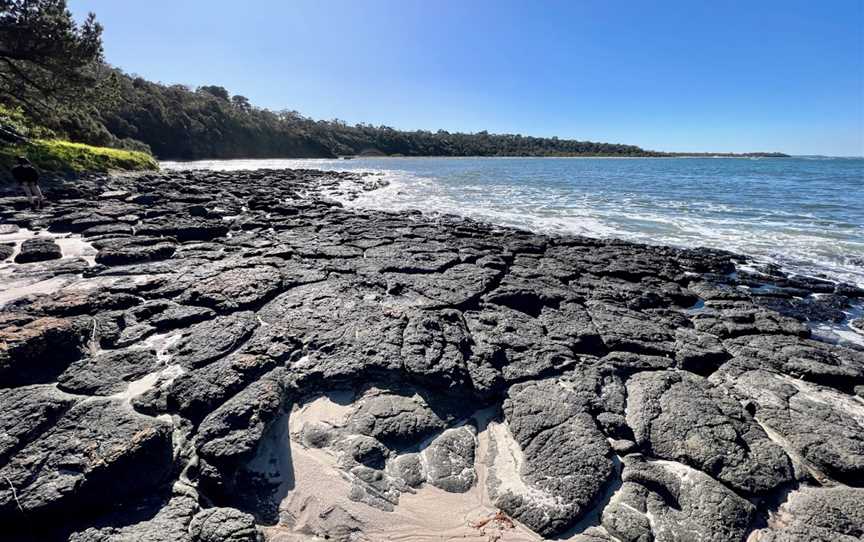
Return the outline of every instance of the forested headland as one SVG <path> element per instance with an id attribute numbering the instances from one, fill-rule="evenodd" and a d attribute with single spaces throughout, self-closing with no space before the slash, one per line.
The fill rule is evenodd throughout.
<path id="1" fill-rule="evenodd" d="M 161 159 L 329 157 L 364 154 L 400 156 L 674 156 L 678 154 L 651 151 L 632 145 L 525 136 L 516 134 L 454 133 L 443 131 L 406 131 L 368 124 L 351 125 L 339 120 L 312 120 L 293 110 L 276 111 L 255 107 L 247 98 L 215 85 L 192 88 L 182 85 L 165 85 L 128 74 L 107 64 L 102 51 L 101 28 L 94 15 L 78 25 L 67 9 L 65 0 L 6 0 L 0 4 L 0 128 L 14 136 L 59 138 L 94 145 L 149 152 Z M 783 155 L 768 153 L 753 153 L 760 156 Z"/>

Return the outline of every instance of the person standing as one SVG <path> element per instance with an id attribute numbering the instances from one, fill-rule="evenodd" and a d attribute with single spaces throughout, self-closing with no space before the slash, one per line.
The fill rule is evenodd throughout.
<path id="1" fill-rule="evenodd" d="M 39 186 L 39 174 L 26 157 L 17 157 L 17 165 L 13 167 L 11 171 L 14 179 L 21 185 L 22 189 L 30 201 L 31 207 L 35 210 L 41 209 L 45 198 Z"/>

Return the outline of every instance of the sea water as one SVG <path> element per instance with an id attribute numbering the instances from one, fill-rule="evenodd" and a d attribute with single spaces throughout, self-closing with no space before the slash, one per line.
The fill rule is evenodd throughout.
<path id="1" fill-rule="evenodd" d="M 391 182 L 386 188 L 364 194 L 347 204 L 360 207 L 393 210 L 418 209 L 428 213 L 448 213 L 545 233 L 567 233 L 685 247 L 705 246 L 730 250 L 782 265 L 791 272 L 819 275 L 864 286 L 864 158 L 793 157 L 783 158 L 358 158 L 351 160 L 221 160 L 162 164 L 166 169 L 187 168 L 219 169 L 296 168 L 376 172 Z"/>

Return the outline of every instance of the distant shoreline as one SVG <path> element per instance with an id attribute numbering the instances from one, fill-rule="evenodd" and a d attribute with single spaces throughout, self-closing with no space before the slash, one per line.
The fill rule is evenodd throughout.
<path id="1" fill-rule="evenodd" d="M 777 158 L 808 158 L 812 156 L 774 155 L 743 155 L 721 154 L 682 154 L 680 155 L 665 155 L 627 156 L 605 155 L 566 155 L 532 156 L 511 155 L 501 156 L 475 155 L 462 156 L 444 155 L 419 155 L 413 156 L 401 155 L 383 155 L 324 157 L 317 156 L 309 157 L 276 156 L 270 157 L 240 157 L 224 158 L 218 157 L 186 159 L 156 158 L 161 163 L 189 163 L 211 161 L 273 160 L 320 160 L 325 161 L 363 159 L 391 159 L 395 160 L 406 159 L 541 159 L 681 159 L 704 158 L 746 159 Z M 821 157 L 817 158 L 832 159 L 864 159 L 864 157 Z"/>

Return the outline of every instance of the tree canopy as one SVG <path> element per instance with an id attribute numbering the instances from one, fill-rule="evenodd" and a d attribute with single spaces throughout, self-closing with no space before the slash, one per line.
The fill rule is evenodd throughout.
<path id="1" fill-rule="evenodd" d="M 102 28 L 91 13 L 81 25 L 76 23 L 66 6 L 65 0 L 0 0 L 0 96 L 6 104 L 20 107 L 32 117 L 51 122 L 82 107 L 89 108 L 99 86 L 103 50 L 101 38 Z"/>
<path id="2" fill-rule="evenodd" d="M 98 109 L 97 119 L 115 139 L 129 145 L 136 141 L 145 143 L 158 157 L 168 159 L 297 157 L 327 157 L 365 153 L 413 156 L 530 156 L 585 155 L 641 156 L 653 154 L 635 146 L 482 132 L 471 134 L 436 131 L 401 131 L 390 127 L 367 124 L 350 125 L 340 120 L 318 121 L 303 116 L 295 111 L 274 111 L 254 107 L 245 96 L 233 95 L 221 86 L 209 85 L 193 89 L 180 85 L 163 85 L 114 70 L 115 90 L 121 98 Z M 72 134 L 86 140 L 89 136 L 85 131 Z"/>

